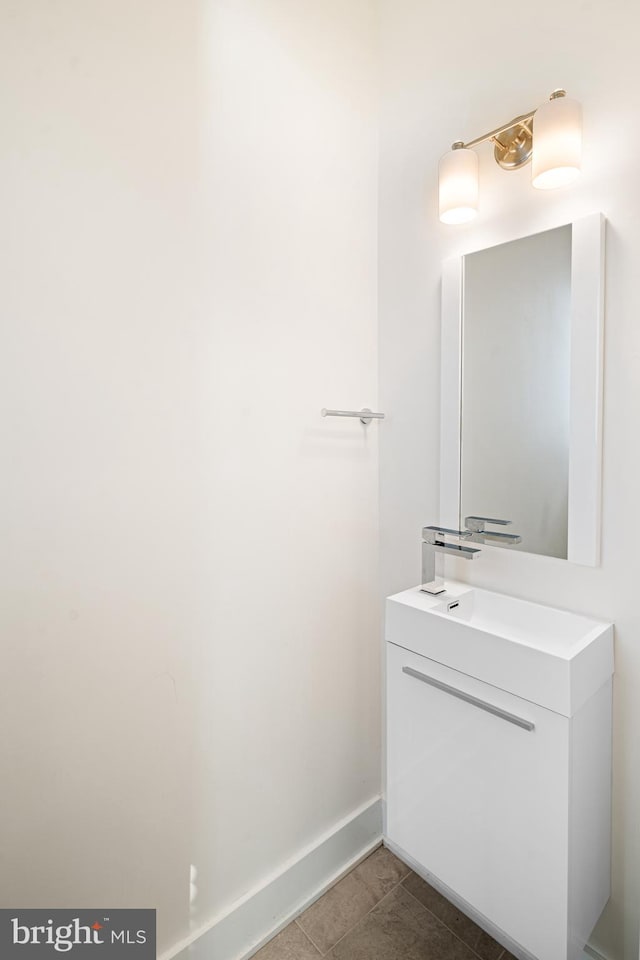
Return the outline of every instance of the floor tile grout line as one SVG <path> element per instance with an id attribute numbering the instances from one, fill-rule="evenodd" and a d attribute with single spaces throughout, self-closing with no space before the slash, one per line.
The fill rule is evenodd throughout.
<path id="1" fill-rule="evenodd" d="M 339 944 L 352 933 L 393 893 L 401 886 L 411 899 L 429 914 L 461 944 L 465 947 L 479 960 L 486 960 L 475 949 L 463 940 L 454 930 L 423 903 L 405 886 L 405 882 L 413 876 L 414 872 L 402 861 L 397 858 L 408 871 L 385 893 L 370 908 L 365 914 L 361 917 L 324 953 L 299 921 L 305 911 L 294 917 L 292 921 L 317 953 L 320 958 L 328 957 Z M 508 952 L 504 947 L 495 960 L 504 960 Z"/>
<path id="2" fill-rule="evenodd" d="M 448 931 L 479 960 L 487 960 L 479 955 L 474 948 L 460 938 L 455 931 L 451 929 L 448 925 L 415 896 L 404 886 L 405 891 L 409 894 L 415 902 L 419 904 L 437 920 Z M 501 960 L 504 952 L 504 948 L 497 958 L 497 960 Z"/>
<path id="3" fill-rule="evenodd" d="M 340 942 L 353 930 L 358 926 L 360 922 L 374 910 L 387 896 L 407 879 L 412 873 L 411 869 L 402 861 L 396 857 L 396 859 L 408 872 L 398 880 L 390 890 L 383 894 L 369 910 L 350 927 L 348 931 L 340 937 L 338 941 L 334 944 L 324 953 L 320 950 L 319 946 L 315 943 L 311 937 L 304 929 L 300 921 L 306 911 L 304 911 L 294 918 L 294 922 L 299 926 L 302 931 L 322 957 L 327 956 L 336 945 Z M 326 896 L 329 892 L 337 887 L 341 881 L 339 881 L 328 889 L 322 897 Z M 360 865 L 359 863 L 357 866 L 353 868 L 347 876 L 355 873 Z M 381 849 L 386 849 L 382 843 L 376 850 Z M 373 854 L 368 855 L 372 856 Z"/>
<path id="4" fill-rule="evenodd" d="M 331 948 L 332 950 L 339 944 L 361 924 L 383 901 L 403 883 L 404 878 L 400 880 L 386 893 L 338 940 Z M 331 952 L 328 950 L 327 955 Z"/>
<path id="5" fill-rule="evenodd" d="M 306 938 L 317 952 L 320 957 L 323 957 L 324 955 L 318 946 L 313 940 L 311 936 L 306 932 L 302 926 L 298 921 L 300 917 L 296 917 L 293 921 Z"/>
<path id="6" fill-rule="evenodd" d="M 379 906 L 380 906 L 385 899 L 399 887 L 410 874 L 410 872 L 401 879 L 388 891 L 347 931 L 339 939 L 323 956 L 327 956 L 350 934 Z"/>

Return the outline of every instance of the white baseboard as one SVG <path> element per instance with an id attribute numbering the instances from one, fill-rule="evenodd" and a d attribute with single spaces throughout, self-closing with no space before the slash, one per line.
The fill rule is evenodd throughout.
<path id="1" fill-rule="evenodd" d="M 333 828 L 286 863 L 224 912 L 200 927 L 182 941 L 160 955 L 159 960 L 237 960 L 246 960 L 382 842 L 382 820 L 381 801 L 378 796 L 338 823 Z"/>
<path id="2" fill-rule="evenodd" d="M 583 956 L 584 960 L 608 960 L 605 956 L 589 945 L 585 946 L 585 947 Z"/>

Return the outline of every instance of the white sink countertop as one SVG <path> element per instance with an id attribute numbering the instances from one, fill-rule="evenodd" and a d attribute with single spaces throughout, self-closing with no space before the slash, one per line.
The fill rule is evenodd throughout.
<path id="1" fill-rule="evenodd" d="M 613 674 L 613 625 L 577 614 L 453 581 L 447 581 L 447 591 L 434 597 L 415 587 L 388 598 L 386 608 L 386 640 L 567 716 L 572 716 Z"/>

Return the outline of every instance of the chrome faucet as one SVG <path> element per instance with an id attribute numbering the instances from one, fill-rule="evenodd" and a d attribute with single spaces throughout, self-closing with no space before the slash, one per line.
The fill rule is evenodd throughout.
<path id="1" fill-rule="evenodd" d="M 485 524 L 490 524 L 503 526 L 510 525 L 512 521 L 492 518 L 473 516 L 467 516 L 465 519 L 465 524 L 469 533 L 469 539 L 479 543 L 492 542 L 506 546 L 520 543 L 522 539 L 520 535 L 498 532 L 485 529 Z"/>
<path id="2" fill-rule="evenodd" d="M 481 551 L 477 548 L 468 547 L 458 543 L 450 543 L 446 541 L 446 537 L 453 537 L 459 540 L 467 540 L 472 538 L 472 530 L 454 530 L 439 526 L 425 526 L 422 531 L 422 577 L 421 590 L 431 594 L 438 594 L 444 592 L 445 586 L 443 577 L 440 572 L 436 573 L 436 554 L 453 554 L 461 558 L 469 560 L 474 559 Z"/>

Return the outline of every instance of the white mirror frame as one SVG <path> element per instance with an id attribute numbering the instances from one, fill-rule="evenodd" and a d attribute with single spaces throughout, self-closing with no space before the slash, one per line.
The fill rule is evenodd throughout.
<path id="1" fill-rule="evenodd" d="M 597 567 L 600 560 L 602 432 L 604 284 L 605 217 L 598 212 L 572 223 L 570 393 L 569 485 L 568 496 L 568 561 Z M 461 448 L 462 346 L 464 257 L 458 256 L 443 263 L 441 318 L 441 367 L 440 524 L 457 529 L 460 522 Z"/>

